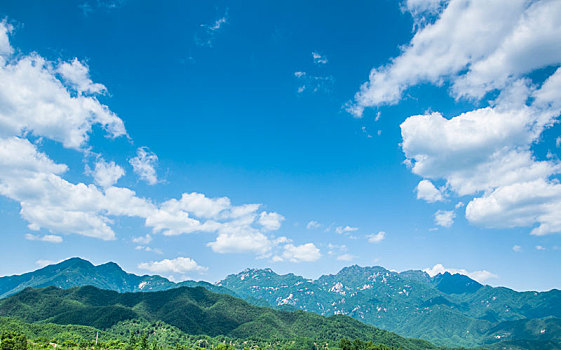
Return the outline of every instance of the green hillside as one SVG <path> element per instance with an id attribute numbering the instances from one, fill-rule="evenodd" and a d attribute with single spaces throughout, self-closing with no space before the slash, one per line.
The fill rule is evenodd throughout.
<path id="1" fill-rule="evenodd" d="M 190 335 L 203 335 L 211 337 L 222 336 L 238 339 L 260 340 L 291 339 L 308 339 L 337 342 L 342 338 L 356 339 L 408 349 L 432 349 L 437 348 L 425 341 L 404 338 L 392 333 L 369 326 L 343 315 L 327 317 L 301 311 L 291 312 L 255 306 L 229 295 L 213 293 L 201 287 L 194 288 L 182 287 L 160 292 L 120 293 L 87 286 L 64 290 L 52 287 L 33 289 L 29 288 L 15 295 L 0 301 L 0 316 L 17 318 L 28 323 L 47 323 L 88 326 L 107 331 L 118 329 L 125 321 L 140 320 L 152 323 L 162 322 Z"/>

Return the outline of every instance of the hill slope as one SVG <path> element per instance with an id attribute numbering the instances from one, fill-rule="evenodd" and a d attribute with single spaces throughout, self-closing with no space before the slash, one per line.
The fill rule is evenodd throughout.
<path id="1" fill-rule="evenodd" d="M 550 317 L 561 318 L 561 293 L 558 289 L 547 292 L 518 292 L 505 288 L 495 288 L 483 285 L 463 275 L 446 273 L 432 277 L 421 271 L 392 272 L 380 267 L 360 267 L 355 265 L 343 269 L 335 275 L 323 275 L 315 281 L 291 274 L 279 275 L 269 269 L 248 269 L 238 274 L 231 275 L 216 284 L 227 288 L 244 298 L 252 297 L 265 299 L 270 305 L 279 308 L 291 307 L 324 315 L 345 314 L 369 324 L 410 337 L 422 338 L 441 345 L 474 347 L 499 342 L 493 329 L 508 326 L 502 322 Z M 546 337 L 544 332 L 535 335 L 536 323 L 529 323 L 529 328 L 520 328 L 508 339 L 515 340 L 549 341 L 556 338 Z M 551 332 L 561 335 L 561 331 L 551 326 Z"/>
<path id="2" fill-rule="evenodd" d="M 182 287 L 165 291 L 146 293 L 119 293 L 88 286 L 64 290 L 53 287 L 38 289 L 29 288 L 15 295 L 0 301 L 0 316 L 17 318 L 26 322 L 82 325 L 107 330 L 127 320 L 141 319 L 151 322 L 162 321 L 188 334 L 213 336 L 222 335 L 234 338 L 247 339 L 287 339 L 306 338 L 330 341 L 337 341 L 343 337 L 367 341 L 409 349 L 432 349 L 437 348 L 425 341 L 403 338 L 393 333 L 372 327 L 342 315 L 327 317 L 301 311 L 290 312 L 255 306 L 229 295 L 213 293 L 201 287 L 194 288 Z"/>

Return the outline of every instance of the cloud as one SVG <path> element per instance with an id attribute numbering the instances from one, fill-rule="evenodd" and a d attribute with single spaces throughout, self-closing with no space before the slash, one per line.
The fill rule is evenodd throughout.
<path id="1" fill-rule="evenodd" d="M 318 229 L 322 227 L 322 226 L 319 222 L 312 220 L 307 223 L 306 228 L 309 230 Z"/>
<path id="2" fill-rule="evenodd" d="M 357 227 L 353 227 L 346 225 L 348 226 L 339 226 L 335 228 L 335 232 L 338 234 L 344 234 L 352 232 L 358 231 L 359 228 Z"/>
<path id="3" fill-rule="evenodd" d="M 430 268 L 426 268 L 422 270 L 430 275 L 429 276 L 433 277 L 438 274 L 442 274 L 448 272 L 451 274 L 461 274 L 467 276 L 476 281 L 480 283 L 484 283 L 486 281 L 490 279 L 498 278 L 497 275 L 486 270 L 482 270 L 470 272 L 464 269 L 446 268 L 441 264 L 437 264 Z"/>
<path id="4" fill-rule="evenodd" d="M 319 65 L 327 64 L 328 63 L 328 59 L 324 56 L 315 51 L 313 51 L 312 54 L 312 56 L 314 64 Z"/>
<path id="5" fill-rule="evenodd" d="M 260 225 L 262 225 L 265 230 L 268 231 L 273 231 L 278 230 L 281 226 L 282 221 L 286 220 L 283 216 L 277 213 L 273 212 L 265 212 L 265 211 L 260 213 L 258 221 Z"/>
<path id="6" fill-rule="evenodd" d="M 536 245 L 536 250 L 542 251 L 546 250 L 546 248 L 540 245 Z"/>
<path id="7" fill-rule="evenodd" d="M 519 245 L 514 245 L 512 248 L 513 251 L 516 252 L 520 252 L 522 251 L 522 247 Z"/>
<path id="8" fill-rule="evenodd" d="M 416 190 L 417 192 L 417 199 L 422 199 L 430 203 L 433 203 L 439 201 L 443 201 L 443 196 L 440 190 L 433 185 L 431 181 L 427 180 L 421 180 L 417 186 Z"/>
<path id="9" fill-rule="evenodd" d="M 141 236 L 133 238 L 131 242 L 141 244 L 145 245 L 150 243 L 151 241 L 152 243 L 152 236 L 148 234 L 144 235 L 146 236 Z"/>
<path id="10" fill-rule="evenodd" d="M 96 163 L 93 171 L 90 171 L 93 175 L 95 183 L 105 188 L 112 186 L 123 176 L 125 175 L 124 169 L 118 165 L 113 161 L 107 162 L 101 157 Z"/>
<path id="11" fill-rule="evenodd" d="M 213 22 L 209 24 L 201 24 L 200 29 L 195 36 L 195 43 L 202 47 L 206 47 L 210 48 L 214 47 L 214 43 L 216 35 L 223 27 L 224 25 L 228 23 L 228 11 L 226 11 L 224 15 Z"/>
<path id="12" fill-rule="evenodd" d="M 440 226 L 448 228 L 452 226 L 454 222 L 455 215 L 454 211 L 451 211 L 439 210 L 435 212 L 434 217 L 435 225 L 436 223 L 439 227 Z"/>
<path id="13" fill-rule="evenodd" d="M 339 261 L 346 261 L 346 262 L 354 260 L 356 257 L 350 254 L 344 254 L 337 257 L 338 262 Z"/>
<path id="14" fill-rule="evenodd" d="M 145 147 L 141 147 L 137 149 L 137 156 L 129 160 L 129 162 L 133 167 L 134 172 L 143 180 L 152 185 L 156 184 L 158 181 L 155 168 L 158 162 L 158 158 L 156 154 L 150 151 Z"/>
<path id="15" fill-rule="evenodd" d="M 476 0 L 450 0 L 445 7 L 432 1 L 431 7 L 440 11 L 435 22 L 419 28 L 409 44 L 404 47 L 401 54 L 385 66 L 374 68 L 370 74 L 369 81 L 363 84 L 349 110 L 357 116 L 361 116 L 364 108 L 399 102 L 404 92 L 408 87 L 425 82 L 440 84 L 446 79 L 453 80 L 452 93 L 457 97 L 482 98 L 486 92 L 496 89 L 501 89 L 513 79 L 539 68 L 561 63 L 561 46 L 558 39 L 561 35 L 561 4 L 554 1 L 539 1 L 530 3 L 523 0 L 484 1 Z M 419 1 L 408 2 L 411 10 L 418 8 L 424 10 L 429 7 Z"/>
<path id="16" fill-rule="evenodd" d="M 4 55 L 0 61 L 0 99 L 2 103 L 0 110 L 0 194 L 19 203 L 21 208 L 20 214 L 31 230 L 45 229 L 54 234 L 76 234 L 106 240 L 117 239 L 113 227 L 118 217 L 132 217 L 144 219 L 145 226 L 151 228 L 153 234 L 175 235 L 196 232 L 211 232 L 217 234 L 216 241 L 208 244 L 215 252 L 252 252 L 260 255 L 270 253 L 271 248 L 279 244 L 266 234 L 267 230 L 279 229 L 283 216 L 270 212 L 259 214 L 260 204 L 232 205 L 227 197 L 209 198 L 199 193 L 184 193 L 178 199 L 174 198 L 159 203 L 139 196 L 131 189 L 113 186 L 125 171 L 113 162 L 107 162 L 100 154 L 92 173 L 95 182 L 102 187 L 84 183 L 72 183 L 63 178 L 69 170 L 67 165 L 54 162 L 40 148 L 40 138 L 50 139 L 85 155 L 95 154 L 88 143 L 93 124 L 101 126 L 110 137 L 127 136 L 123 122 L 104 105 L 100 104 L 95 95 L 106 90 L 90 80 L 88 67 L 75 59 L 69 62 L 49 62 L 37 54 L 10 56 L 11 51 L 3 49 Z M 155 168 L 158 157 L 142 146 L 130 161 L 136 173 L 143 179 L 153 184 L 157 182 Z M 10 31 L 3 21 L 0 25 L 0 39 Z M 147 236 L 135 243 L 145 248 L 148 240 Z"/>
<path id="17" fill-rule="evenodd" d="M 373 234 L 367 235 L 368 241 L 370 243 L 379 243 L 385 239 L 386 235 L 387 234 L 383 231 L 381 231 L 376 234 Z"/>
<path id="18" fill-rule="evenodd" d="M 355 96 L 354 102 L 348 105 L 348 110 L 359 118 L 366 108 L 399 103 L 408 87 L 425 83 L 450 87 L 450 95 L 458 100 L 463 99 L 484 105 L 479 108 L 451 117 L 434 112 L 411 116 L 401 124 L 402 146 L 408 166 L 425 181 L 445 180 L 447 195 L 472 196 L 466 207 L 466 217 L 470 223 L 489 228 L 532 227 L 531 233 L 537 235 L 561 232 L 561 223 L 556 214 L 561 206 L 558 177 L 561 167 L 559 160 L 553 157 L 542 160 L 534 155 L 533 146 L 543 141 L 541 136 L 544 130 L 557 123 L 561 109 L 561 30 L 561 3 L 554 1 L 501 0 L 497 1 L 465 0 L 435 1 L 408 0 L 403 4 L 404 10 L 412 14 L 415 21 L 415 33 L 409 44 L 403 46 L 401 53 L 385 65 L 372 69 L 369 79 Z M 424 182 L 425 189 L 418 188 L 417 197 L 437 201 L 440 195 Z M 453 218 L 451 212 L 440 212 L 439 220 L 443 224 L 451 224 Z M 547 67 L 554 69 L 547 71 L 538 78 L 530 74 Z"/>
<path id="19" fill-rule="evenodd" d="M 61 243 L 63 242 L 63 238 L 59 236 L 55 235 L 42 235 L 44 236 L 34 235 L 29 233 L 25 235 L 25 239 L 27 240 L 34 241 L 40 241 L 52 243 Z"/>
<path id="20" fill-rule="evenodd" d="M 275 261 L 285 261 L 285 260 L 296 263 L 303 262 L 313 262 L 319 260 L 321 256 L 320 250 L 312 243 L 308 243 L 297 246 L 292 244 L 288 244 L 284 246 L 284 250 L 281 256 L 276 256 L 272 259 Z"/>
<path id="21" fill-rule="evenodd" d="M 178 257 L 174 259 L 164 259 L 160 261 L 153 261 L 140 263 L 137 268 L 148 271 L 152 273 L 161 274 L 177 274 L 184 275 L 191 272 L 203 272 L 208 270 L 208 268 L 201 266 L 194 260 L 190 258 L 184 257 Z"/>

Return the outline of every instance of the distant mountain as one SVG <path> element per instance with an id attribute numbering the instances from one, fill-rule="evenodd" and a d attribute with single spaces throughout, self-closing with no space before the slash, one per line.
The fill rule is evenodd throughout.
<path id="1" fill-rule="evenodd" d="M 547 292 L 517 292 L 506 288 L 485 286 L 463 275 L 446 273 L 431 277 L 423 271 L 392 272 L 380 267 L 360 267 L 355 265 L 343 269 L 335 275 L 324 275 L 313 281 L 293 274 L 279 275 L 269 269 L 248 269 L 240 273 L 232 275 L 217 283 L 244 298 L 250 297 L 264 299 L 273 307 L 299 309 L 325 315 L 345 314 L 367 323 L 405 336 L 425 339 L 439 345 L 472 347 L 499 343 L 506 339 L 510 341 L 527 340 L 531 342 L 560 342 L 561 330 L 553 326 L 561 317 L 561 293 L 558 289 Z M 553 318 L 543 327 L 547 330 L 542 333 L 534 319 Z M 529 327 L 516 326 L 516 332 L 507 330 L 513 327 L 512 321 L 519 321 Z"/>
<path id="2" fill-rule="evenodd" d="M 325 275 L 313 280 L 292 274 L 280 275 L 269 269 L 247 269 L 238 274 L 234 274 L 215 284 L 193 281 L 175 283 L 159 276 L 139 276 L 124 272 L 118 265 L 111 263 L 95 266 L 85 260 L 74 258 L 23 275 L 0 278 L 0 298 L 11 295 L 28 287 L 39 288 L 49 286 L 68 288 L 88 285 L 119 292 L 162 291 L 183 286 L 192 287 L 200 286 L 214 292 L 238 296 L 252 304 L 260 306 L 271 306 L 280 310 L 303 310 L 326 316 L 343 314 L 379 328 L 386 329 L 406 337 L 421 338 L 439 345 L 472 347 L 502 344 L 523 344 L 522 349 L 529 344 L 561 344 L 561 328 L 553 326 L 561 321 L 561 291 L 557 290 L 546 292 L 517 292 L 507 288 L 485 286 L 464 275 L 445 273 L 432 277 L 422 271 L 391 272 L 382 267 L 370 267 L 350 266 L 333 275 Z"/>
<path id="3" fill-rule="evenodd" d="M 35 271 L 19 275 L 0 277 L 0 299 L 14 294 L 28 287 L 40 288 L 49 286 L 53 286 L 65 289 L 80 286 L 91 285 L 103 289 L 113 290 L 119 292 L 159 291 L 182 286 L 194 287 L 201 286 L 219 293 L 236 294 L 224 288 L 206 282 L 186 281 L 177 284 L 159 276 L 140 276 L 124 272 L 117 264 L 111 262 L 96 266 L 86 260 L 78 258 L 72 258 L 56 264 L 50 265 Z"/>
<path id="4" fill-rule="evenodd" d="M 343 315 L 327 317 L 300 311 L 282 311 L 252 305 L 241 299 L 225 294 L 213 293 L 202 287 L 191 288 L 183 287 L 158 292 L 120 293 L 87 286 L 63 290 L 53 287 L 38 289 L 28 288 L 17 294 L 0 301 L 0 316 L 13 318 L 29 323 L 36 324 L 53 323 L 63 325 L 77 325 L 93 327 L 110 332 L 116 329 L 123 329 L 122 325 L 132 320 L 154 323 L 161 321 L 178 329 L 186 334 L 216 336 L 221 335 L 241 339 L 296 339 L 303 338 L 336 342 L 343 338 L 357 339 L 407 349 L 436 349 L 437 347 L 423 340 L 407 339 L 390 332 L 370 326 Z"/>

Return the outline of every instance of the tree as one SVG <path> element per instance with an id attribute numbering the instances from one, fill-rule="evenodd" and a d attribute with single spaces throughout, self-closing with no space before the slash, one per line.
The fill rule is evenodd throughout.
<path id="1" fill-rule="evenodd" d="M 0 339 L 0 350 L 27 350 L 27 340 L 26 336 L 20 333 L 12 332 L 6 332 L 8 333 L 3 333 Z"/>

